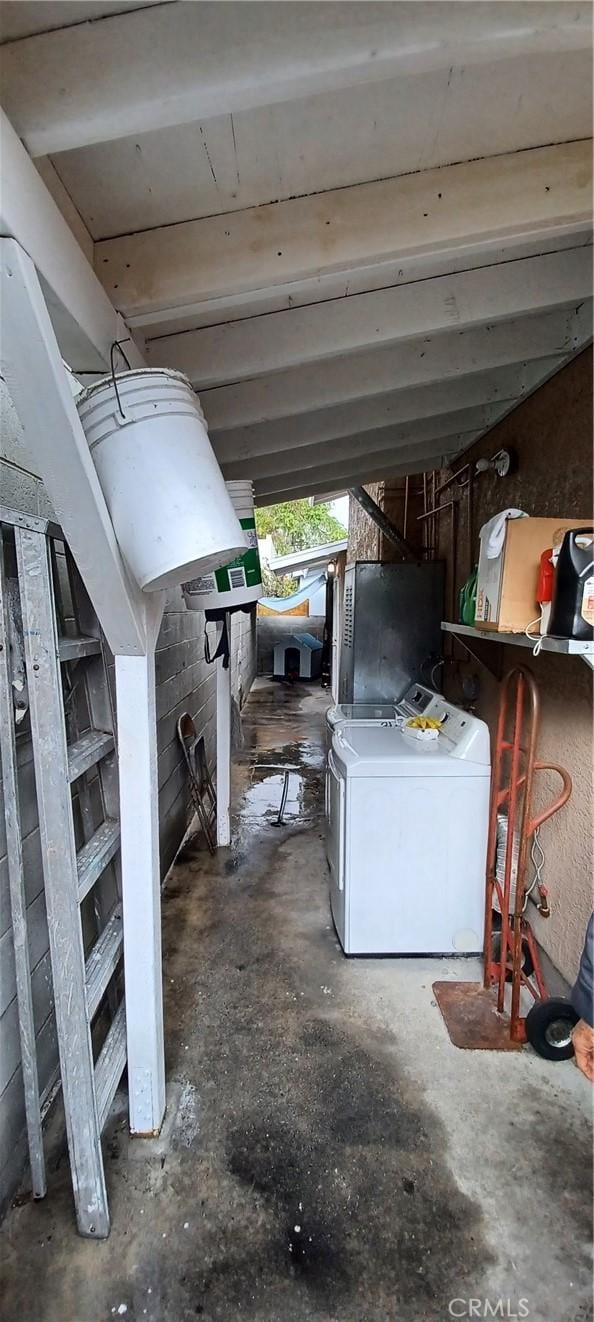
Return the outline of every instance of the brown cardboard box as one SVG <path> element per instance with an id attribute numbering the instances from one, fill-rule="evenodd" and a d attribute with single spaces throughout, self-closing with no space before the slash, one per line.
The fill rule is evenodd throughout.
<path id="1" fill-rule="evenodd" d="M 481 545 L 477 584 L 477 599 L 475 621 L 475 628 L 506 633 L 521 633 L 539 616 L 536 600 L 536 588 L 541 554 L 570 528 L 591 525 L 592 520 L 587 517 L 574 519 L 529 517 L 508 520 L 504 545 L 498 558 L 488 560 Z"/>

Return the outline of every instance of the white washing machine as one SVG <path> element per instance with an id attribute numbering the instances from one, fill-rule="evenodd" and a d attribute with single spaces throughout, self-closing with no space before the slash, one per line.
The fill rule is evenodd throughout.
<path id="1" fill-rule="evenodd" d="M 436 692 L 420 684 L 412 684 L 406 691 L 400 700 L 389 703 L 365 704 L 361 703 L 333 705 L 326 712 L 326 750 L 327 756 L 325 782 L 325 813 L 327 818 L 329 813 L 330 767 L 329 755 L 334 735 L 338 730 L 355 724 L 359 726 L 401 727 L 406 719 L 416 715 L 430 715 L 438 704 L 443 701 Z M 329 836 L 327 831 L 326 836 L 326 853 L 329 864 L 328 846 Z"/>
<path id="2" fill-rule="evenodd" d="M 365 704 L 361 703 L 333 705 L 326 711 L 326 751 L 327 755 L 325 785 L 325 812 L 327 817 L 329 809 L 329 755 L 334 735 L 337 730 L 354 724 L 361 726 L 401 727 L 406 719 L 414 715 L 431 714 L 438 700 L 442 702 L 440 695 L 420 684 L 412 684 L 400 700 L 389 703 Z"/>
<path id="3" fill-rule="evenodd" d="M 337 932 L 346 955 L 479 953 L 482 944 L 490 775 L 489 733 L 485 723 L 433 694 L 430 715 L 442 717 L 442 726 L 436 739 L 425 743 L 405 728 L 352 724 L 336 729 L 328 759 L 327 851 L 330 870 L 331 908 Z"/>

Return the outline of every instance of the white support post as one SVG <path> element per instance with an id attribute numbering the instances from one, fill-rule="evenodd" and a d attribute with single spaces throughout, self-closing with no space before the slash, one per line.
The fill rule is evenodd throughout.
<path id="1" fill-rule="evenodd" d="M 161 957 L 158 783 L 154 651 L 165 599 L 164 594 L 143 594 L 126 571 L 76 409 L 34 263 L 14 239 L 0 239 L 0 287 L 3 317 L 2 367 L 24 429 L 27 446 L 56 511 L 101 624 L 115 656 L 119 766 L 126 1009 L 131 1132 L 151 1135 L 160 1129 L 165 1109 L 165 1089 Z"/>
<path id="2" fill-rule="evenodd" d="M 230 662 L 226 669 L 223 665 L 223 658 L 216 660 L 216 779 L 217 801 L 217 843 L 219 847 L 230 845 L 230 791 L 231 769 L 231 667 Z M 219 642 L 225 625 L 221 624 L 218 628 L 218 640 Z M 231 638 L 231 619 L 227 616 L 229 639 Z"/>
<path id="3" fill-rule="evenodd" d="M 158 780 L 154 647 L 145 656 L 115 656 L 121 820 L 121 849 L 124 927 L 124 954 L 128 1058 L 130 1131 L 134 1134 L 149 1135 L 159 1131 L 165 1111 L 165 1072 L 164 1067 L 158 809 Z"/>

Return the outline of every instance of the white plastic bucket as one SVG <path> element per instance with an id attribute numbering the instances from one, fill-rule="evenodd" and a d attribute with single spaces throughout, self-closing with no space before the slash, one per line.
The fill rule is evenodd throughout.
<path id="1" fill-rule="evenodd" d="M 182 588 L 186 606 L 192 610 L 227 609 L 256 602 L 262 594 L 262 582 L 256 530 L 252 482 L 243 480 L 227 482 L 226 487 L 242 529 L 249 543 L 249 550 L 213 572 L 196 576 L 193 580 L 183 583 Z"/>
<path id="2" fill-rule="evenodd" d="M 246 542 L 209 441 L 207 428 L 198 399 L 184 375 L 164 369 L 141 369 L 116 375 L 121 411 L 111 376 L 100 380 L 84 391 L 76 403 L 121 551 L 131 571 L 143 589 L 153 591 L 180 583 L 194 574 L 210 572 L 245 550 Z"/>

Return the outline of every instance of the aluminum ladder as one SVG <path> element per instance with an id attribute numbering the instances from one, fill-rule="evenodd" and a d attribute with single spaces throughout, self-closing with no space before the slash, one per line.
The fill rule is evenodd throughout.
<path id="1" fill-rule="evenodd" d="M 15 560 L 24 651 L 61 1077 L 74 1199 L 79 1234 L 104 1239 L 111 1229 L 100 1137 L 126 1064 L 126 1032 L 123 990 L 123 950 L 116 733 L 104 645 L 98 620 L 59 527 L 0 508 L 0 521 Z M 34 1061 L 34 1031 L 25 941 L 20 944 L 17 972 L 23 1060 L 33 1191 L 39 1197 L 45 1190 L 38 1084 Z M 18 918 L 24 918 L 22 858 L 17 849 L 17 865 L 11 878 Z M 18 800 L 12 818 L 18 823 Z"/>

